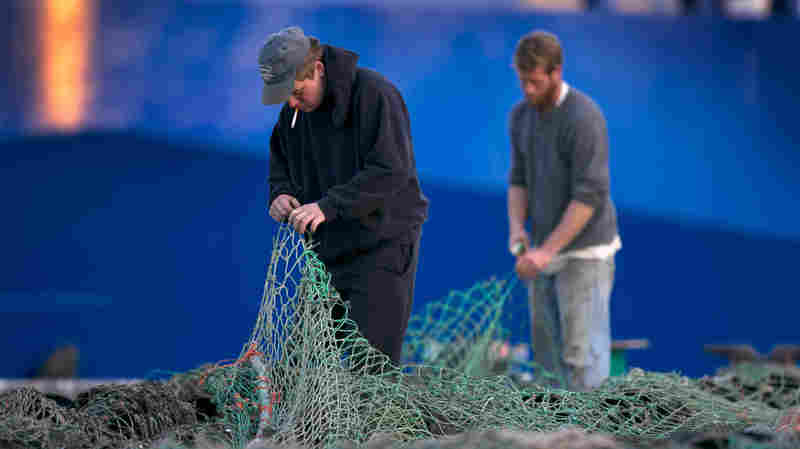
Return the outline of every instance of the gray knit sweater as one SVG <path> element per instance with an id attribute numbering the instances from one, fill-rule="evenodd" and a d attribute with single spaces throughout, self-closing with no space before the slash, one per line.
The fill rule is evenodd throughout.
<path id="1" fill-rule="evenodd" d="M 594 207 L 594 214 L 585 227 L 562 252 L 610 243 L 618 233 L 616 209 L 610 195 L 608 140 L 606 121 L 600 108 L 585 94 L 571 86 L 562 104 L 540 114 L 534 107 L 524 100 L 515 105 L 510 116 L 511 160 L 510 185 L 526 187 L 528 194 L 528 216 L 531 220 L 532 242 L 535 246 L 541 245 L 559 223 L 570 201 L 576 200 Z"/>

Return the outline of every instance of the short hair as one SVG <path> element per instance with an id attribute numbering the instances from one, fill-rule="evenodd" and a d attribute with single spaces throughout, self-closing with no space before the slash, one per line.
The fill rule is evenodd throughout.
<path id="1" fill-rule="evenodd" d="M 323 51 L 323 48 L 318 39 L 312 36 L 308 36 L 310 44 L 310 48 L 302 64 L 297 70 L 296 79 L 297 81 L 301 81 L 313 78 L 315 63 L 321 60 Z"/>
<path id="2" fill-rule="evenodd" d="M 556 67 L 562 65 L 562 48 L 558 39 L 554 34 L 544 31 L 532 31 L 521 38 L 517 44 L 513 58 L 513 65 L 517 70 L 525 72 L 533 71 L 540 67 L 547 73 L 551 73 Z"/>

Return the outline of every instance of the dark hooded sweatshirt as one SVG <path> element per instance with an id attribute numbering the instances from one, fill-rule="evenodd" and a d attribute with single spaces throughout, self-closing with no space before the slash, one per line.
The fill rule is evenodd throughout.
<path id="1" fill-rule="evenodd" d="M 411 138 L 409 116 L 404 100 L 392 83 L 374 71 L 356 66 L 358 54 L 325 44 L 322 61 L 326 69 L 326 86 L 322 104 L 310 114 L 298 111 L 295 126 L 291 127 L 294 110 L 286 103 L 281 111 L 270 140 L 269 205 L 281 194 L 293 195 L 302 204 L 317 202 L 327 219 L 312 237 L 319 245 L 316 250 L 323 262 L 331 264 L 394 239 L 410 244 L 418 235 L 421 224 L 427 219 L 428 199 L 422 194 L 417 173 Z"/>

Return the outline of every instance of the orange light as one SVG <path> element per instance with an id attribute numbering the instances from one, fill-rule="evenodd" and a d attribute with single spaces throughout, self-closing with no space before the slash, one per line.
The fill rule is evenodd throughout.
<path id="1" fill-rule="evenodd" d="M 48 128 L 55 128 L 63 130 L 73 130 L 79 128 L 85 119 L 90 87 L 89 77 L 90 57 L 90 40 L 93 32 L 92 7 L 91 0 L 44 0 L 41 4 L 40 29 L 41 61 L 39 83 L 39 90 L 41 97 L 41 125 Z"/>
<path id="2" fill-rule="evenodd" d="M 585 2 L 582 0 L 523 0 L 521 5 L 537 9 L 564 12 L 582 12 L 585 8 Z"/>

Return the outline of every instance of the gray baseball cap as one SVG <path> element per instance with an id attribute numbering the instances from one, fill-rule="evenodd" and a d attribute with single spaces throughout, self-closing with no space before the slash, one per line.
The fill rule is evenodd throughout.
<path id="1" fill-rule="evenodd" d="M 266 105 L 279 104 L 288 101 L 293 88 L 297 70 L 304 60 L 310 48 L 310 41 L 301 28 L 294 26 L 269 35 L 258 56 L 259 69 L 264 83 L 262 94 L 262 102 Z"/>

